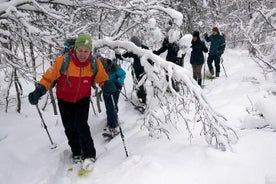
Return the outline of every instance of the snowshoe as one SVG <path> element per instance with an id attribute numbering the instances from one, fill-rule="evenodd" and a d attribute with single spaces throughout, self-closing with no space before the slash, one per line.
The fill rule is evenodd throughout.
<path id="1" fill-rule="evenodd" d="M 94 158 L 87 158 L 83 160 L 81 168 L 78 173 L 78 176 L 83 176 L 89 174 L 91 172 L 92 172 L 94 166 L 95 160 Z"/>
<path id="2" fill-rule="evenodd" d="M 103 137 L 104 137 L 108 139 L 112 139 L 119 134 L 119 132 L 118 128 L 113 128 L 107 127 L 106 129 L 105 127 L 103 134 L 102 133 Z"/>
<path id="3" fill-rule="evenodd" d="M 82 156 L 78 155 L 77 156 L 73 156 L 72 159 L 73 164 L 77 164 L 82 162 Z"/>
<path id="4" fill-rule="evenodd" d="M 207 73 L 206 73 L 205 76 L 206 79 L 212 79 L 210 80 L 215 79 L 215 76 Z"/>

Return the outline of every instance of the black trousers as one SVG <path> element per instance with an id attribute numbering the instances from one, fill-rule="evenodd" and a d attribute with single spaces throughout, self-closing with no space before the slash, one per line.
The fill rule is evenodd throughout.
<path id="1" fill-rule="evenodd" d="M 209 55 L 207 61 L 208 67 L 210 71 L 213 69 L 213 68 L 212 64 L 214 60 L 215 63 L 216 73 L 220 73 L 220 56 L 218 55 Z"/>
<path id="2" fill-rule="evenodd" d="M 82 99 L 75 103 L 67 102 L 59 99 L 58 104 L 63 124 L 68 141 L 68 143 L 71 148 L 74 157 L 75 156 L 81 156 L 84 158 L 95 158 L 96 156 L 96 151 L 95 149 L 93 140 L 91 136 L 90 129 L 90 128 L 87 121 L 88 121 L 89 108 L 90 104 L 90 98 L 87 97 Z"/>

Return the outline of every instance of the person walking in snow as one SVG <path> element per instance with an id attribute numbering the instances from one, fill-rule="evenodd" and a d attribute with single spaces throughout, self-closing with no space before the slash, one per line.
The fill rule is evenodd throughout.
<path id="1" fill-rule="evenodd" d="M 183 66 L 183 62 L 179 62 L 181 61 L 179 57 L 177 57 L 178 55 L 179 47 L 177 43 L 176 42 L 170 43 L 168 37 L 166 36 L 163 41 L 162 46 L 160 49 L 153 51 L 154 54 L 159 55 L 162 53 L 165 53 L 163 52 L 168 51 L 166 56 L 166 60 L 169 61 L 170 61 L 180 66 Z"/>
<path id="2" fill-rule="evenodd" d="M 65 60 L 65 54 L 56 58 L 54 63 L 46 72 L 42 77 L 38 85 L 33 92 L 30 93 L 28 97 L 30 104 L 37 105 L 40 97 L 46 93 L 55 81 L 57 81 L 56 91 L 61 118 L 72 154 L 73 162 L 75 163 L 83 161 L 83 167 L 85 168 L 89 167 L 95 162 L 96 152 L 88 123 L 89 105 L 90 105 L 91 87 L 93 81 L 97 82 L 101 88 L 108 79 L 108 76 L 100 60 L 96 58 L 97 72 L 95 75 L 92 70 L 92 56 L 91 52 L 92 48 L 92 42 L 91 37 L 87 34 L 79 34 L 76 39 L 73 48 L 69 50 L 69 54 L 70 58 L 67 70 L 63 73 L 61 73 L 61 69 Z"/>
<path id="3" fill-rule="evenodd" d="M 203 63 L 204 65 L 204 59 L 203 52 L 208 52 L 208 49 L 203 41 L 200 40 L 200 35 L 198 31 L 194 31 L 193 34 L 193 38 L 191 44 L 192 51 L 191 52 L 190 62 L 192 66 L 193 72 L 193 78 L 197 81 L 199 86 L 202 86 L 202 72 L 201 74 Z"/>
<path id="4" fill-rule="evenodd" d="M 134 75 L 133 76 L 135 84 L 137 85 L 144 75 L 145 74 L 144 67 L 141 65 L 140 58 L 139 56 L 131 52 L 127 52 L 121 55 L 118 53 L 116 53 L 116 57 L 120 59 L 127 58 L 133 58 L 134 60 L 132 66 L 134 71 Z M 142 84 L 136 89 L 136 93 L 138 98 L 142 103 L 146 104 L 146 97 L 147 95 L 145 86 Z M 140 47 L 148 50 L 149 48 L 141 43 L 141 41 L 138 37 L 134 36 L 132 36 L 130 40 L 133 43 L 138 47 Z"/>
<path id="5" fill-rule="evenodd" d="M 174 63 L 178 65 L 183 67 L 183 63 L 185 55 L 182 55 L 182 57 L 178 57 L 178 51 L 181 49 L 176 41 L 172 42 L 170 42 L 168 32 L 169 34 L 170 28 L 170 27 L 166 29 L 166 36 L 163 41 L 162 46 L 160 49 L 156 50 L 153 51 L 154 54 L 159 55 L 167 51 L 166 60 Z M 179 87 L 177 83 L 173 79 L 172 83 L 173 87 L 176 91 L 179 91 Z M 179 34 L 179 38 L 181 37 Z"/>
<path id="6" fill-rule="evenodd" d="M 107 126 L 104 130 L 103 136 L 111 138 L 115 136 L 119 133 L 118 128 L 118 118 L 117 114 L 119 109 L 118 108 L 118 104 L 120 93 L 126 77 L 126 72 L 121 68 L 122 67 L 113 60 L 106 58 L 101 58 L 101 60 L 106 71 L 109 77 L 109 80 L 113 82 L 115 85 L 117 89 L 114 93 L 110 94 L 107 94 L 103 93 L 104 103 L 105 103 L 107 118 Z M 114 99 L 114 103 L 116 104 L 113 104 L 113 98 Z"/>
<path id="7" fill-rule="evenodd" d="M 216 26 L 212 30 L 212 35 L 208 36 L 208 34 L 206 33 L 204 34 L 206 42 L 211 42 L 209 53 L 207 61 L 208 67 L 210 72 L 213 77 L 216 72 L 216 77 L 219 77 L 220 71 L 220 60 L 221 56 L 224 52 L 225 48 L 225 41 L 224 36 L 220 35 L 219 30 Z M 212 64 L 214 60 L 215 64 L 216 71 L 214 72 L 213 66 Z"/>

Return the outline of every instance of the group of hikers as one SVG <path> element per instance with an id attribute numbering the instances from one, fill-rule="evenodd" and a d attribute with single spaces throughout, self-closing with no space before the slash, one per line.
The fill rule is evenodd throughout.
<path id="1" fill-rule="evenodd" d="M 29 102 L 33 105 L 37 105 L 39 100 L 51 87 L 56 82 L 56 92 L 60 114 L 65 131 L 72 154 L 72 158 L 74 163 L 82 162 L 84 168 L 88 168 L 92 166 L 96 158 L 96 151 L 88 123 L 88 119 L 91 91 L 91 87 L 96 83 L 102 88 L 104 101 L 106 108 L 107 120 L 103 135 L 114 136 L 119 133 L 118 126 L 118 102 L 120 94 L 126 75 L 126 73 L 119 64 L 115 62 L 115 59 L 102 57 L 95 57 L 92 53 L 92 40 L 89 34 L 79 34 L 74 41 L 73 46 L 68 52 L 56 58 L 54 63 L 44 74 L 33 92 L 29 94 Z M 220 35 L 217 27 L 214 27 L 210 36 L 204 35 L 207 42 L 211 42 L 209 54 L 207 62 L 211 74 L 219 78 L 220 68 L 220 58 L 224 51 L 225 43 L 223 36 Z M 209 52 L 204 42 L 200 40 L 200 36 L 198 31 L 193 31 L 192 50 L 190 60 L 193 70 L 193 77 L 201 87 L 202 83 L 202 75 L 201 71 L 204 63 L 204 59 L 203 52 Z M 167 51 L 167 55 L 166 60 L 174 63 L 183 66 L 183 58 L 176 57 L 179 49 L 176 43 L 170 43 L 167 37 L 163 41 L 162 47 L 158 50 L 152 52 L 158 55 Z M 127 58 L 133 58 L 132 64 L 134 71 L 133 77 L 137 84 L 145 73 L 144 69 L 140 62 L 140 57 L 132 52 L 127 52 L 123 54 L 116 53 L 116 58 L 122 59 Z M 144 105 L 147 102 L 145 85 L 140 85 L 136 90 L 137 97 Z M 150 49 L 142 44 L 138 37 L 134 36 L 129 40 L 139 47 L 145 49 Z M 177 91 L 177 83 L 172 85 Z M 215 60 L 215 73 L 212 65 Z"/>

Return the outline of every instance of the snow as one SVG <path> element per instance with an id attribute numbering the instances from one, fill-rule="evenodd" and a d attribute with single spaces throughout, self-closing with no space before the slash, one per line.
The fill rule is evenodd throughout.
<path id="1" fill-rule="evenodd" d="M 264 98 L 256 102 L 256 108 L 258 112 L 262 113 L 266 122 L 271 126 L 276 129 L 276 116 L 275 109 L 271 107 L 274 107 L 276 103 L 276 96 L 270 96 L 265 98 Z"/>
<path id="2" fill-rule="evenodd" d="M 42 113 L 54 142 L 59 146 L 54 150 L 49 149 L 50 142 L 45 131 L 41 126 L 41 122 L 35 108 L 28 103 L 27 94 L 33 90 L 33 85 L 24 84 L 25 94 L 22 102 L 23 106 L 21 114 L 16 113 L 14 105 L 9 108 L 9 113 L 4 113 L 4 106 L 0 104 L 0 145 L 1 149 L 0 156 L 0 183 L 19 184 L 66 184 L 70 183 L 125 184 L 131 183 L 136 184 L 181 184 L 185 183 L 194 184 L 212 184 L 216 183 L 231 184 L 276 184 L 276 132 L 270 127 L 259 129 L 254 128 L 254 121 L 262 121 L 274 127 L 275 120 L 274 116 L 275 95 L 268 86 L 276 85 L 265 80 L 261 71 L 248 55 L 247 51 L 226 49 L 224 56 L 224 65 L 229 78 L 225 77 L 223 70 L 219 79 L 205 81 L 206 86 L 203 91 L 215 110 L 226 116 L 228 122 L 237 129 L 240 139 L 238 143 L 233 146 L 233 150 L 224 152 L 208 147 L 201 136 L 195 134 L 191 144 L 186 138 L 187 133 L 181 126 L 177 129 L 171 129 L 171 140 L 161 137 L 157 139 L 149 137 L 147 130 L 141 129 L 141 116 L 121 95 L 119 105 L 119 116 L 130 156 L 126 159 L 120 137 L 119 136 L 109 143 L 105 142 L 101 135 L 106 119 L 104 109 L 102 113 L 95 116 L 91 110 L 89 122 L 95 144 L 98 154 L 98 158 L 92 173 L 86 177 L 79 178 L 67 172 L 69 165 L 65 163 L 69 155 L 67 150 L 69 149 L 62 124 L 59 116 L 53 116 L 51 105 Z M 264 115 L 264 119 L 251 115 L 245 110 L 253 105 L 255 109 Z M 127 68 L 126 90 L 129 95 L 132 87 L 131 72 Z M 245 120 L 251 119 L 251 128 L 244 127 Z M 186 64 L 187 73 L 191 75 L 191 66 Z M 190 58 L 185 58 L 186 63 Z M 249 99 L 253 100 L 251 104 Z"/>
<path id="3" fill-rule="evenodd" d="M 161 6 L 153 6 L 150 8 L 165 12 L 166 13 L 172 18 L 174 24 L 176 24 L 179 28 L 182 25 L 183 21 L 183 17 L 182 13 L 181 13 L 174 9 L 170 8 L 165 8 Z"/>

